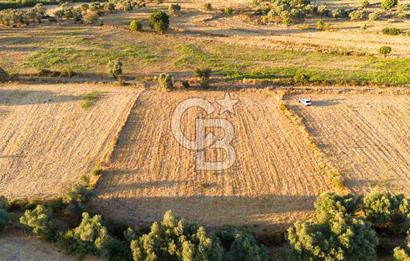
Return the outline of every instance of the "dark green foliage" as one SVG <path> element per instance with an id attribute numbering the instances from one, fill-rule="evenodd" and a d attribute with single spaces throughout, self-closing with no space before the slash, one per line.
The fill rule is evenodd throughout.
<path id="1" fill-rule="evenodd" d="M 92 190 L 89 186 L 89 178 L 84 176 L 80 179 L 80 183 L 74 186 L 65 194 L 63 198 L 63 202 L 67 205 L 67 208 L 70 212 L 76 219 L 80 219 L 82 213 L 86 208 L 87 205 L 91 198 L 95 196 L 94 192 Z"/>
<path id="2" fill-rule="evenodd" d="M 107 65 L 108 70 L 109 72 L 115 79 L 120 80 L 123 73 L 122 68 L 123 65 L 121 61 L 117 59 L 113 60 L 110 60 Z"/>
<path id="3" fill-rule="evenodd" d="M 262 246 L 258 245 L 255 239 L 251 234 L 241 231 L 237 231 L 232 233 L 226 233 L 225 235 L 221 234 L 221 241 L 223 240 L 225 241 L 232 240 L 229 246 L 226 246 L 225 261 L 235 261 L 239 260 L 248 261 L 262 261 L 269 260 L 269 256 L 266 248 Z"/>
<path id="4" fill-rule="evenodd" d="M 170 74 L 166 73 L 161 73 L 158 78 L 158 82 L 159 88 L 161 91 L 170 91 L 174 90 L 174 82 L 173 78 Z"/>
<path id="5" fill-rule="evenodd" d="M 226 7 L 223 9 L 223 13 L 226 15 L 232 15 L 233 13 L 233 8 L 231 7 Z"/>
<path id="6" fill-rule="evenodd" d="M 84 256 L 88 254 L 91 254 L 103 257 L 109 260 L 126 260 L 128 257 L 128 248 L 120 242 L 109 235 L 107 228 L 103 225 L 101 215 L 96 215 L 92 217 L 87 213 L 85 211 L 82 215 L 82 220 L 79 226 L 64 233 L 60 233 L 58 241 L 61 246 L 64 247 L 67 252 L 80 256 Z"/>
<path id="7" fill-rule="evenodd" d="M 363 209 L 365 218 L 377 229 L 396 234 L 401 234 L 407 231 L 410 226 L 410 198 L 405 198 L 403 194 L 395 195 L 388 192 L 382 192 L 376 189 L 375 189 L 363 198 Z"/>
<path id="8" fill-rule="evenodd" d="M 0 67 L 0 82 L 5 81 L 9 79 L 9 75 L 4 69 Z"/>
<path id="9" fill-rule="evenodd" d="M 381 7 L 387 10 L 389 10 L 396 6 L 398 4 L 398 0 L 382 0 L 381 5 Z"/>
<path id="10" fill-rule="evenodd" d="M 162 34 L 167 32 L 169 28 L 169 16 L 164 12 L 153 12 L 149 17 L 149 24 L 150 26 L 155 32 L 160 33 Z"/>
<path id="11" fill-rule="evenodd" d="M 8 204 L 8 202 L 6 198 L 2 196 L 0 196 L 0 230 L 3 229 L 4 225 L 6 225 L 9 221 Z"/>
<path id="12" fill-rule="evenodd" d="M 210 68 L 206 68 L 202 69 L 199 68 L 195 70 L 196 77 L 197 76 L 200 80 L 200 84 L 202 88 L 209 88 L 209 81 L 212 71 Z"/>
<path id="13" fill-rule="evenodd" d="M 188 81 L 187 80 L 183 80 L 182 82 L 182 86 L 185 90 L 186 89 L 190 88 L 190 85 Z"/>
<path id="14" fill-rule="evenodd" d="M 52 215 L 51 211 L 42 205 L 38 205 L 34 210 L 26 210 L 23 216 L 20 217 L 20 223 L 32 229 L 33 233 L 44 237 L 50 239 L 54 238 L 55 229 L 52 223 Z"/>
<path id="15" fill-rule="evenodd" d="M 287 232 L 287 238 L 293 250 L 294 260 L 374 260 L 376 257 L 376 248 L 378 241 L 375 231 L 371 229 L 370 225 L 363 220 L 337 214 L 336 216 L 322 223 L 312 220 L 301 222 L 296 222 Z"/>
<path id="16" fill-rule="evenodd" d="M 383 46 L 379 48 L 378 51 L 381 54 L 385 56 L 386 56 L 392 52 L 392 48 L 389 46 Z"/>
<path id="17" fill-rule="evenodd" d="M 307 84 L 309 82 L 310 78 L 307 74 L 299 71 L 297 72 L 296 73 L 293 78 L 293 81 L 298 84 Z"/>
<path id="18" fill-rule="evenodd" d="M 328 192 L 321 194 L 314 204 L 315 208 L 315 212 L 316 218 L 319 222 L 324 222 L 338 215 L 344 216 L 347 215 L 354 215 L 359 206 L 360 202 L 360 197 L 350 194 L 341 196 L 333 192 Z"/>
<path id="19" fill-rule="evenodd" d="M 403 247 L 404 248 L 398 247 L 397 246 L 394 250 L 394 259 L 397 261 L 409 261 L 410 259 L 410 230 L 408 230 L 407 233 L 408 234 L 407 241 L 407 246 Z"/>
<path id="20" fill-rule="evenodd" d="M 145 260 L 223 260 L 223 250 L 218 241 L 208 236 L 204 228 L 202 227 L 191 226 L 185 224 L 184 220 L 176 218 L 171 211 L 167 211 L 162 222 L 158 223 L 156 222 L 152 224 L 150 232 L 141 236 L 140 238 L 131 242 L 131 250 L 134 261 Z"/>
<path id="21" fill-rule="evenodd" d="M 170 15 L 174 15 L 178 14 L 181 10 L 181 6 L 178 4 L 171 4 L 168 9 L 168 11 Z"/>
<path id="22" fill-rule="evenodd" d="M 384 33 L 382 34 L 391 35 L 400 35 L 402 32 L 402 30 L 398 28 L 383 28 L 382 32 Z"/>
<path id="23" fill-rule="evenodd" d="M 142 29 L 142 23 L 140 21 L 136 20 L 132 20 L 130 23 L 130 30 L 135 32 L 137 31 L 141 31 Z"/>

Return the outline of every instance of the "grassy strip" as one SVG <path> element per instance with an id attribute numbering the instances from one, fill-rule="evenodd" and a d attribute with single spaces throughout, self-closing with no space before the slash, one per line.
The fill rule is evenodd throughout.
<path id="1" fill-rule="evenodd" d="M 326 157 L 324 153 L 321 151 L 308 131 L 306 125 L 303 123 L 303 119 L 297 115 L 289 108 L 288 104 L 284 101 L 283 96 L 279 103 L 279 109 L 281 113 L 291 121 L 294 125 L 298 127 L 304 137 L 309 149 L 316 160 L 320 169 L 329 176 L 331 185 L 336 192 L 343 194 L 350 192 L 344 183 L 344 179 L 342 175 L 337 168 L 334 167 Z"/>
<path id="2" fill-rule="evenodd" d="M 97 91 L 93 91 L 89 93 L 82 96 L 83 100 L 82 107 L 84 109 L 88 109 L 96 104 L 96 103 L 101 97 L 101 93 Z"/>

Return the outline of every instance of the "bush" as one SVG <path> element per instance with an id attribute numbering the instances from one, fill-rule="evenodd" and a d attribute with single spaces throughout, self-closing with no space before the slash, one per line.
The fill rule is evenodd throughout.
<path id="1" fill-rule="evenodd" d="M 397 261 L 409 261 L 410 259 L 410 230 L 406 233 L 408 234 L 407 241 L 407 247 L 402 248 L 400 247 L 396 247 L 394 250 L 394 259 Z"/>
<path id="2" fill-rule="evenodd" d="M 377 189 L 375 189 L 365 196 L 363 200 L 363 209 L 366 220 L 370 222 L 376 229 L 395 234 L 401 234 L 407 231 L 410 226 L 410 198 L 405 198 L 403 194 L 396 195 L 386 192 L 382 192 Z"/>
<path id="3" fill-rule="evenodd" d="M 97 12 L 93 11 L 89 11 L 85 16 L 84 14 L 83 20 L 85 24 L 97 24 L 97 23 L 99 20 L 99 16 Z"/>
<path id="4" fill-rule="evenodd" d="M 212 8 L 212 4 L 210 3 L 206 3 L 204 4 L 204 8 L 206 11 L 210 11 L 214 8 Z"/>
<path id="5" fill-rule="evenodd" d="M 398 0 L 382 0 L 381 5 L 382 8 L 388 10 L 392 9 L 394 7 L 398 4 Z"/>
<path id="6" fill-rule="evenodd" d="M 364 11 L 362 10 L 356 10 L 349 13 L 350 20 L 354 21 L 361 20 L 363 19 L 364 15 Z"/>
<path id="7" fill-rule="evenodd" d="M 222 241 L 222 245 L 227 249 L 224 260 L 227 261 L 245 260 L 262 261 L 269 260 L 268 250 L 263 246 L 259 246 L 255 239 L 251 234 L 241 231 L 237 231 L 235 232 L 222 232 L 217 233 L 218 238 Z"/>
<path id="8" fill-rule="evenodd" d="M 203 88 L 208 88 L 209 86 L 209 81 L 212 71 L 210 68 L 206 68 L 202 69 L 199 68 L 195 70 L 195 72 L 196 76 L 200 79 L 200 86 Z"/>
<path id="9" fill-rule="evenodd" d="M 316 27 L 317 29 L 322 31 L 327 30 L 331 27 L 330 26 L 327 22 L 326 24 L 323 20 L 318 20 L 316 24 Z"/>
<path id="10" fill-rule="evenodd" d="M 386 56 L 392 52 L 392 48 L 389 46 L 383 46 L 379 48 L 378 51 L 381 54 L 385 56 Z"/>
<path id="11" fill-rule="evenodd" d="M 144 260 L 223 260 L 223 249 L 218 240 L 208 236 L 204 228 L 191 225 L 186 225 L 183 219 L 176 218 L 171 211 L 167 211 L 165 214 L 162 222 L 157 222 L 153 223 L 149 232 L 143 235 L 136 240 L 132 240 L 130 246 L 132 254 L 133 260 L 137 261 Z"/>
<path id="12" fill-rule="evenodd" d="M 169 6 L 168 11 L 170 15 L 175 15 L 179 13 L 181 9 L 181 6 L 178 4 L 172 4 L 170 5 Z"/>
<path id="13" fill-rule="evenodd" d="M 170 74 L 166 73 L 161 73 L 159 76 L 158 80 L 159 88 L 162 91 L 172 91 L 174 88 L 174 82 L 173 78 Z"/>
<path id="14" fill-rule="evenodd" d="M 340 9 L 333 9 L 332 12 L 332 17 L 337 18 L 341 18 L 342 16 L 342 10 Z"/>
<path id="15" fill-rule="evenodd" d="M 293 78 L 293 81 L 298 84 L 307 84 L 309 82 L 310 78 L 308 75 L 302 72 L 298 71 L 298 73 L 297 71 Z"/>
<path id="16" fill-rule="evenodd" d="M 150 26 L 155 32 L 160 33 L 165 33 L 168 31 L 169 27 L 169 19 L 168 15 L 164 12 L 156 12 L 152 14 L 151 14 L 149 18 L 149 24 Z"/>
<path id="17" fill-rule="evenodd" d="M 8 210 L 8 202 L 6 198 L 2 196 L 0 196 L 0 230 L 3 229 L 4 225 L 6 225 L 9 221 L 9 214 L 7 210 Z"/>
<path id="18" fill-rule="evenodd" d="M 110 236 L 107 229 L 102 222 L 102 218 L 99 214 L 92 217 L 87 213 L 85 211 L 82 215 L 82 220 L 79 226 L 59 236 L 58 242 L 67 252 L 81 256 L 84 256 L 90 254 L 101 256 L 109 260 L 126 260 L 128 255 L 128 249 L 117 240 Z"/>
<path id="19" fill-rule="evenodd" d="M 328 10 L 326 5 L 318 5 L 316 11 L 317 15 L 324 16 L 327 14 Z"/>
<path id="20" fill-rule="evenodd" d="M 42 205 L 38 205 L 34 210 L 26 210 L 23 216 L 21 216 L 19 220 L 22 224 L 27 226 L 32 229 L 35 234 L 51 239 L 53 238 L 55 230 L 53 225 L 51 221 L 52 217 L 51 211 Z"/>
<path id="21" fill-rule="evenodd" d="M 287 238 L 293 251 L 293 257 L 297 260 L 375 260 L 376 256 L 376 248 L 378 241 L 376 234 L 371 228 L 369 224 L 363 220 L 341 215 L 336 216 L 324 222 L 315 222 L 312 220 L 301 222 L 296 222 L 287 232 Z"/>
<path id="22" fill-rule="evenodd" d="M 123 73 L 122 69 L 122 65 L 123 65 L 121 61 L 117 59 L 115 60 L 110 60 L 107 66 L 109 72 L 115 79 L 120 80 Z"/>
<path id="23" fill-rule="evenodd" d="M 130 23 L 130 30 L 135 32 L 137 31 L 141 31 L 142 29 L 142 23 L 140 21 L 136 20 L 132 20 Z"/>
<path id="24" fill-rule="evenodd" d="M 381 13 L 379 12 L 372 12 L 374 13 L 370 13 L 368 17 L 368 20 L 371 21 L 375 21 L 379 19 L 381 15 Z"/>
<path id="25" fill-rule="evenodd" d="M 225 7 L 223 10 L 223 14 L 228 15 L 232 15 L 233 13 L 233 8 L 231 7 Z"/>
<path id="26" fill-rule="evenodd" d="M 9 79 L 9 75 L 4 69 L 0 67 L 0 82 L 5 81 L 7 81 Z"/>
<path id="27" fill-rule="evenodd" d="M 364 0 L 361 2 L 361 6 L 362 8 L 366 8 L 370 6 L 370 4 L 368 0 Z"/>
<path id="28" fill-rule="evenodd" d="M 315 207 L 315 215 L 316 219 L 320 222 L 325 222 L 333 217 L 338 215 L 342 216 L 351 215 L 353 216 L 357 209 L 361 200 L 360 197 L 355 196 L 351 194 L 341 196 L 333 192 L 325 192 L 318 197 L 314 205 Z"/>
<path id="29" fill-rule="evenodd" d="M 402 32 L 402 30 L 398 28 L 383 28 L 382 33 L 388 35 L 400 35 Z"/>

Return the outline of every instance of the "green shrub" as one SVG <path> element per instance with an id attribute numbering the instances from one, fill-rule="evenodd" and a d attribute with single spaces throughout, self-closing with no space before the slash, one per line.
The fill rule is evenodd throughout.
<path id="1" fill-rule="evenodd" d="M 232 15 L 233 13 L 233 8 L 231 7 L 225 7 L 223 10 L 223 14 L 228 15 Z"/>
<path id="2" fill-rule="evenodd" d="M 342 13 L 341 9 L 333 9 L 332 12 L 332 17 L 336 18 L 340 18 L 342 17 Z"/>
<path id="3" fill-rule="evenodd" d="M 212 4 L 210 3 L 206 3 L 204 4 L 204 8 L 206 11 L 210 11 L 214 8 L 212 8 Z"/>
<path id="4" fill-rule="evenodd" d="M 122 69 L 122 65 L 123 65 L 121 61 L 117 59 L 115 60 L 110 60 L 107 66 L 109 72 L 114 78 L 118 80 L 121 79 L 123 73 Z"/>
<path id="5" fill-rule="evenodd" d="M 383 34 L 390 35 L 400 35 L 402 32 L 402 30 L 398 28 L 383 28 L 382 31 Z"/>
<path id="6" fill-rule="evenodd" d="M 82 105 L 81 105 L 83 109 L 88 109 L 94 105 L 101 97 L 101 96 L 100 92 L 96 91 L 93 91 L 87 94 L 83 95 L 82 96 L 83 100 Z"/>
<path id="7" fill-rule="evenodd" d="M 287 238 L 293 251 L 293 258 L 296 260 L 375 260 L 376 256 L 376 248 L 378 241 L 375 231 L 371 229 L 370 225 L 366 222 L 360 219 L 353 218 L 349 216 L 338 215 L 323 222 L 316 222 L 312 220 L 301 222 L 297 222 L 287 230 Z"/>
<path id="8" fill-rule="evenodd" d="M 150 26 L 155 32 L 160 33 L 165 33 L 168 31 L 169 27 L 169 19 L 168 15 L 164 12 L 156 12 L 152 14 L 151 14 L 149 18 L 149 24 Z"/>
<path id="9" fill-rule="evenodd" d="M 130 26 L 130 30 L 135 32 L 137 31 L 141 31 L 142 29 L 142 23 L 138 20 L 132 20 L 130 23 L 129 28 Z"/>
<path id="10" fill-rule="evenodd" d="M 410 230 L 408 230 L 407 233 L 408 234 L 407 241 L 407 247 L 402 248 L 400 247 L 396 247 L 394 250 L 394 259 L 397 261 L 409 261 L 410 259 Z"/>
<path id="11" fill-rule="evenodd" d="M 349 13 L 350 20 L 354 21 L 361 20 L 363 19 L 364 15 L 364 11 L 362 10 L 356 10 Z"/>
<path id="12" fill-rule="evenodd" d="M 181 6 L 178 4 L 172 4 L 170 5 L 169 6 L 168 11 L 170 15 L 174 15 L 178 14 L 181 10 Z"/>
<path id="13" fill-rule="evenodd" d="M 324 16 L 328 13 L 328 10 L 326 5 L 319 5 L 318 7 L 317 5 L 316 11 L 317 15 Z"/>
<path id="14" fill-rule="evenodd" d="M 58 241 L 59 245 L 65 248 L 67 252 L 81 256 L 81 257 L 90 254 L 100 256 L 110 260 L 126 260 L 128 256 L 128 248 L 109 235 L 107 228 L 103 224 L 101 215 L 96 215 L 92 217 L 87 213 L 85 211 L 82 215 L 82 220 L 79 226 L 64 233 L 60 233 Z"/>
<path id="15" fill-rule="evenodd" d="M 405 198 L 403 194 L 395 195 L 388 192 L 382 192 L 378 189 L 374 189 L 363 198 L 363 209 L 366 220 L 370 222 L 374 228 L 385 231 L 390 233 L 399 234 L 406 232 L 410 226 L 410 198 Z"/>
<path id="16" fill-rule="evenodd" d="M 190 85 L 188 81 L 186 80 L 184 80 L 180 83 L 182 83 L 182 87 L 185 89 L 191 88 L 190 87 Z"/>
<path id="17" fill-rule="evenodd" d="M 9 205 L 7 200 L 5 197 L 1 196 L 0 197 L 0 230 L 2 230 L 5 224 L 6 225 L 9 221 L 9 216 L 8 209 Z"/>
<path id="18" fill-rule="evenodd" d="M 362 8 L 366 8 L 370 6 L 370 4 L 368 0 L 364 0 L 361 2 L 361 6 Z"/>
<path id="19" fill-rule="evenodd" d="M 381 54 L 385 56 L 386 56 L 392 52 L 392 48 L 389 46 L 383 46 L 379 48 L 378 51 Z"/>
<path id="20" fill-rule="evenodd" d="M 159 76 L 158 80 L 159 88 L 162 91 L 172 91 L 174 88 L 174 82 L 173 78 L 170 74 L 166 73 L 161 73 Z"/>
<path id="21" fill-rule="evenodd" d="M 258 245 L 254 237 L 250 234 L 243 231 L 236 231 L 234 232 L 217 232 L 217 236 L 226 250 L 224 260 L 227 261 L 246 260 L 261 261 L 265 261 L 269 260 L 268 250 L 263 246 Z"/>
<path id="22" fill-rule="evenodd" d="M 0 82 L 5 81 L 7 81 L 9 79 L 9 75 L 4 69 L 0 67 Z"/>
<path id="23" fill-rule="evenodd" d="M 298 84 L 306 84 L 308 83 L 310 79 L 309 75 L 307 75 L 307 74 L 300 71 L 297 71 L 294 76 L 293 79 L 294 82 Z"/>
<path id="24" fill-rule="evenodd" d="M 381 13 L 379 12 L 372 12 L 374 13 L 370 13 L 368 17 L 368 20 L 371 21 L 375 21 L 379 20 L 379 19 L 381 15 Z"/>
<path id="25" fill-rule="evenodd" d="M 55 231 L 54 227 L 51 221 L 52 219 L 52 215 L 51 211 L 42 205 L 38 205 L 34 210 L 26 210 L 23 216 L 21 216 L 19 221 L 24 225 L 32 229 L 33 233 L 51 239 L 53 238 Z"/>
<path id="26" fill-rule="evenodd" d="M 325 192 L 319 196 L 316 200 L 314 205 L 315 207 L 315 215 L 316 219 L 320 222 L 324 222 L 338 215 L 342 216 L 349 215 L 354 215 L 359 206 L 360 202 L 360 197 L 355 196 L 351 194 L 346 195 L 342 196 L 337 194 L 333 192 Z"/>
<path id="27" fill-rule="evenodd" d="M 171 211 L 167 211 L 165 214 L 162 222 L 157 222 L 153 223 L 149 232 L 135 240 L 131 241 L 130 247 L 134 261 L 145 260 L 222 260 L 223 258 L 223 249 L 218 240 L 208 236 L 204 228 L 191 225 L 186 225 L 183 219 L 176 218 Z"/>
<path id="28" fill-rule="evenodd" d="M 202 69 L 199 68 L 195 70 L 195 74 L 200 80 L 200 86 L 203 88 L 208 88 L 209 86 L 209 81 L 212 71 L 210 68 L 206 68 Z"/>
<path id="29" fill-rule="evenodd" d="M 381 5 L 381 7 L 387 10 L 389 10 L 396 6 L 398 4 L 398 0 L 382 0 Z"/>
<path id="30" fill-rule="evenodd" d="M 317 29 L 322 31 L 327 30 L 331 27 L 330 26 L 328 23 L 326 23 L 321 19 L 317 21 L 316 26 Z"/>

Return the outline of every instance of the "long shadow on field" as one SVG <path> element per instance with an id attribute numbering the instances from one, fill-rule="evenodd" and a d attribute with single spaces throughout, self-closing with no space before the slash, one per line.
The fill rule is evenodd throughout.
<path id="1" fill-rule="evenodd" d="M 0 89 L 0 105 L 26 105 L 33 104 L 60 103 L 69 102 L 77 100 L 81 100 L 82 98 L 81 96 L 63 95 L 56 95 L 56 93 L 49 91 L 25 90 L 18 90 Z"/>
<path id="2" fill-rule="evenodd" d="M 169 195 L 162 197 L 123 197 L 99 198 L 96 203 L 98 209 L 108 216 L 112 218 L 120 219 L 127 223 L 146 225 L 154 221 L 161 220 L 163 215 L 167 210 L 171 210 L 178 216 L 184 217 L 187 221 L 199 223 L 208 226 L 238 225 L 249 224 L 256 224 L 268 226 L 291 222 L 288 218 L 297 214 L 294 212 L 305 212 L 313 209 L 314 196 L 298 196 L 268 195 L 257 197 L 235 196 L 207 196 L 203 195 L 193 196 L 177 196 Z"/>

